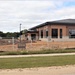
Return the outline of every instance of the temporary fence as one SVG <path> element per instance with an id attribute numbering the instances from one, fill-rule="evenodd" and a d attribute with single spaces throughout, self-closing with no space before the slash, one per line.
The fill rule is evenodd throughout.
<path id="1" fill-rule="evenodd" d="M 13 37 L 9 38 L 11 37 L 0 37 L 0 51 L 11 51 L 24 50 L 37 50 L 50 49 L 60 49 L 71 48 L 75 48 L 75 42 L 74 41 L 70 42 L 59 42 L 51 41 L 53 42 L 49 41 L 44 41 L 46 42 L 42 41 L 38 41 L 30 40 L 32 41 L 22 40 L 21 41 L 18 39 Z"/>
<path id="2" fill-rule="evenodd" d="M 0 40 L 0 51 L 12 51 L 16 50 L 14 51 L 21 49 L 21 48 L 24 49 L 22 47 L 24 46 L 21 46 L 25 44 L 24 41 L 19 42 L 21 41 L 20 40 L 16 38 L 12 37 L 1 37 Z"/>
<path id="3" fill-rule="evenodd" d="M 32 42 L 31 40 L 31 43 L 27 43 L 26 46 L 27 50 L 40 50 L 53 49 L 62 49 L 73 48 L 74 50 L 75 46 L 75 42 L 73 41 L 68 42 L 64 42 L 60 41 L 61 42 L 56 41 L 58 42 L 52 41 L 53 42 L 42 41 L 38 41 Z"/>

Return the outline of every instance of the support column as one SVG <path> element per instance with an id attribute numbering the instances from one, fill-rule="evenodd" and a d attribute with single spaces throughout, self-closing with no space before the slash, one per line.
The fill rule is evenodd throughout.
<path id="1" fill-rule="evenodd" d="M 41 38 L 41 30 L 39 30 L 39 38 Z"/>
<path id="2" fill-rule="evenodd" d="M 28 34 L 28 40 L 31 40 L 31 34 Z"/>
<path id="3" fill-rule="evenodd" d="M 46 38 L 46 30 L 44 28 L 43 33 L 43 38 Z"/>
<path id="4" fill-rule="evenodd" d="M 51 26 L 49 24 L 48 29 L 48 40 L 51 41 Z"/>
<path id="5" fill-rule="evenodd" d="M 58 27 L 58 39 L 60 39 L 60 29 Z"/>
<path id="6" fill-rule="evenodd" d="M 36 35 L 36 40 L 39 40 L 39 36 L 37 32 Z"/>
<path id="7" fill-rule="evenodd" d="M 63 30 L 63 38 L 67 40 L 68 38 L 69 40 L 69 28 L 65 26 Z"/>

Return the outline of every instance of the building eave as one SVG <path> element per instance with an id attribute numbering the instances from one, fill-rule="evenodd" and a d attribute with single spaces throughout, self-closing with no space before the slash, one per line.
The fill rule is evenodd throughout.
<path id="1" fill-rule="evenodd" d="M 38 28 L 48 25 L 75 25 L 75 19 L 64 19 L 66 20 L 61 20 L 48 22 L 43 23 L 39 25 L 33 27 L 28 30 L 36 30 L 34 29 Z"/>

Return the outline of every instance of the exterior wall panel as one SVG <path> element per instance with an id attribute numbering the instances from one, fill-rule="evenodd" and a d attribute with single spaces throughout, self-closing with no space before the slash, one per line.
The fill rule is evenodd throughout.
<path id="1" fill-rule="evenodd" d="M 59 40 L 57 41 L 67 38 L 67 30 L 66 25 L 46 25 L 48 26 L 44 26 L 37 29 L 39 32 L 39 36 L 39 40 L 47 40 L 45 41 L 50 40 L 48 41 L 55 40 Z M 52 32 L 51 30 L 53 29 L 58 29 L 58 38 L 55 39 L 51 38 Z M 60 38 L 60 29 L 62 29 L 62 38 Z M 48 31 L 48 38 L 46 38 L 46 28 Z M 43 30 L 43 38 L 40 37 L 41 36 L 41 32 L 40 31 Z"/>
<path id="2" fill-rule="evenodd" d="M 36 30 L 40 32 L 36 35 L 39 36 L 37 38 L 38 40 L 49 41 L 72 41 L 73 40 L 74 42 L 75 39 L 70 39 L 69 36 L 69 29 L 75 29 L 75 26 L 71 25 L 65 25 L 67 24 L 63 25 L 59 25 L 53 24 L 52 25 L 48 25 L 41 27 L 37 28 Z M 52 33 L 52 29 L 58 29 L 58 38 L 51 38 Z M 60 29 L 62 29 L 62 38 L 60 38 Z M 41 38 L 41 30 L 43 30 L 43 38 Z M 46 38 L 46 30 L 48 30 L 48 38 Z M 30 36 L 30 35 L 29 34 L 29 36 Z"/>

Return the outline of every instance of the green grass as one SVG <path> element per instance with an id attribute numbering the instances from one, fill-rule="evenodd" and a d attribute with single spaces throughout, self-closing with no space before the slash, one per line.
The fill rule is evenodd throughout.
<path id="1" fill-rule="evenodd" d="M 58 53 L 71 53 L 75 52 L 75 49 L 60 49 L 54 50 L 46 49 L 42 49 L 44 50 L 36 51 L 32 51 L 22 50 L 16 51 L 6 52 L 2 52 L 1 50 L 0 55 L 21 55 L 34 54 L 45 54 Z"/>
<path id="2" fill-rule="evenodd" d="M 75 65 L 75 55 L 71 55 L 67 56 L 68 55 L 64 56 L 51 56 L 37 57 L 25 57 L 21 58 L 23 57 L 17 58 L 0 58 L 0 69 L 8 69 L 21 68 L 27 68 L 40 67 L 45 67 L 54 66 L 58 66 L 71 65 Z"/>

